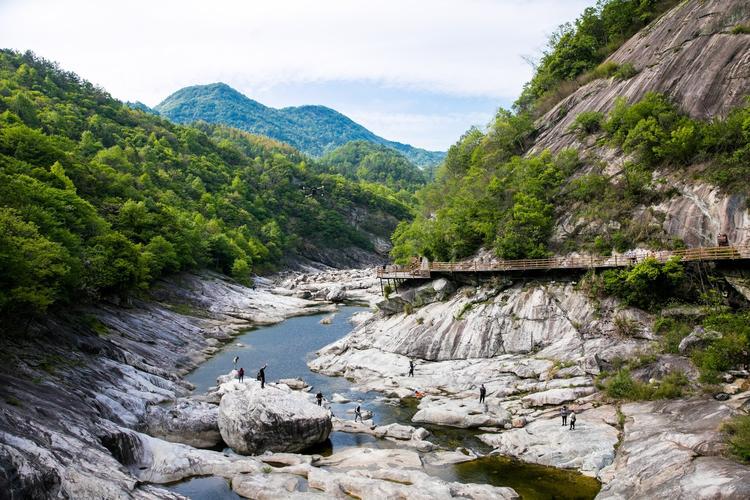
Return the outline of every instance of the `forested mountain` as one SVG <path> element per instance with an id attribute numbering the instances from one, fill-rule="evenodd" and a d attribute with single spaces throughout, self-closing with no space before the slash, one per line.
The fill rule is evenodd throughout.
<path id="1" fill-rule="evenodd" d="M 394 258 L 406 262 L 414 255 L 425 255 L 432 259 L 453 260 L 469 257 L 483 247 L 504 258 L 540 257 L 579 251 L 607 254 L 641 246 L 654 249 L 688 245 L 713 245 L 719 232 L 728 232 L 731 242 L 750 242 L 750 234 L 739 221 L 745 220 L 750 173 L 750 79 L 745 69 L 750 48 L 750 10 L 743 1 L 656 1 L 603 0 L 554 34 L 536 72 L 512 110 L 500 110 L 486 133 L 472 128 L 449 150 L 434 182 L 419 192 L 420 213 L 412 223 L 402 223 L 394 235 Z M 647 28 L 628 38 L 650 22 Z"/>
<path id="2" fill-rule="evenodd" d="M 322 170 L 289 145 L 219 125 L 179 126 L 159 117 L 129 107 L 75 75 L 29 53 L 23 54 L 0 50 L 0 316 L 40 311 L 54 304 L 147 287 L 161 275 L 185 269 L 208 267 L 247 282 L 252 272 L 275 267 L 284 256 L 331 248 L 373 250 L 373 236 L 386 237 L 398 221 L 410 217 L 410 211 L 387 188 L 362 182 L 353 183 L 340 176 L 313 173 Z M 356 211 L 357 227 L 348 222 Z"/>
<path id="3" fill-rule="evenodd" d="M 384 145 L 403 154 L 413 163 L 421 167 L 432 167 L 444 159 L 445 153 L 425 150 L 382 138 L 333 109 L 322 106 L 310 106 L 290 107 L 279 109 L 271 108 L 249 98 L 223 83 L 188 87 L 177 91 L 153 108 L 164 116 L 178 123 L 191 123 L 198 120 L 227 125 L 256 134 L 263 135 L 285 142 L 312 156 L 318 157 L 350 141 L 361 140 Z"/>
<path id="4" fill-rule="evenodd" d="M 329 173 L 340 174 L 349 179 L 366 181 L 385 185 L 395 191 L 402 191 L 413 192 L 425 185 L 430 172 L 425 172 L 417 167 L 401 154 L 385 146 L 365 141 L 352 141 L 323 156 L 320 162 Z"/>

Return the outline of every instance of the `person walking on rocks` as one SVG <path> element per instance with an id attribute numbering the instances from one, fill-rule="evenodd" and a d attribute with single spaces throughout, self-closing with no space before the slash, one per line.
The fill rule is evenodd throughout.
<path id="1" fill-rule="evenodd" d="M 239 360 L 239 356 L 235 356 L 233 359 L 233 369 L 235 369 L 237 368 L 237 364 Z"/>
<path id="2" fill-rule="evenodd" d="M 479 401 L 480 403 L 484 403 L 485 401 L 486 393 L 486 389 L 484 385 L 485 384 L 481 384 L 479 394 L 480 392 Z"/>
<path id="3" fill-rule="evenodd" d="M 560 411 L 560 415 L 562 420 L 562 426 L 566 426 L 567 424 L 568 410 L 566 405 L 563 405 L 563 406 Z"/>
<path id="4" fill-rule="evenodd" d="M 238 372 L 238 379 L 241 384 L 244 380 L 244 368 L 241 367 Z"/>
<path id="5" fill-rule="evenodd" d="M 409 369 L 408 376 L 413 377 L 414 375 L 414 361 L 410 359 L 409 362 Z"/>
<path id="6" fill-rule="evenodd" d="M 572 410 L 570 412 L 570 425 L 569 430 L 575 430 L 576 416 L 575 412 L 576 411 Z"/>
<path id="7" fill-rule="evenodd" d="M 364 421 L 363 420 L 361 412 L 361 406 L 359 405 L 358 404 L 355 410 L 355 415 L 354 422 L 357 422 L 358 418 L 360 421 Z"/>
<path id="8" fill-rule="evenodd" d="M 316 396 L 318 406 L 322 406 L 322 402 L 323 398 L 322 392 L 318 392 Z"/>
<path id="9" fill-rule="evenodd" d="M 261 381 L 261 388 L 263 389 L 265 385 L 265 379 L 266 381 L 265 374 L 265 370 L 267 366 L 267 364 L 263 364 L 265 365 L 258 371 L 257 380 Z"/>

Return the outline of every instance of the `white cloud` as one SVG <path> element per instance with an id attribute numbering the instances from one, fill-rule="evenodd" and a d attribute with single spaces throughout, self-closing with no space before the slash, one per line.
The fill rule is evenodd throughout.
<path id="1" fill-rule="evenodd" d="M 224 81 L 253 97 L 253 89 L 269 88 L 286 83 L 366 80 L 384 85 L 464 96 L 483 96 L 508 102 L 515 97 L 532 71 L 520 56 L 538 53 L 549 33 L 560 23 L 570 20 L 595 0 L 383 0 L 368 2 L 357 0 L 203 0 L 129 0 L 117 3 L 98 0 L 0 0 L 0 46 L 22 50 L 30 49 L 110 91 L 116 97 L 125 100 L 139 100 L 153 106 L 175 90 L 188 85 Z"/>

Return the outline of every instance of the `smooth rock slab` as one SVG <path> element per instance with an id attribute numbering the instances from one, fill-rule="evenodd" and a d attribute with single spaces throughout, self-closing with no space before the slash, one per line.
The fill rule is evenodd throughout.
<path id="1" fill-rule="evenodd" d="M 505 487 L 497 487 L 486 485 L 455 483 L 446 482 L 420 471 L 387 469 L 363 470 L 352 470 L 344 472 L 337 472 L 320 469 L 311 469 L 308 476 L 308 483 L 311 488 L 325 492 L 327 498 L 346 498 L 353 497 L 365 500 L 400 499 L 423 500 L 437 500 L 457 498 L 471 499 L 504 500 L 518 499 L 519 497 L 513 489 Z"/>
<path id="2" fill-rule="evenodd" d="M 581 473 L 595 477 L 602 468 L 612 463 L 615 456 L 615 446 L 618 440 L 618 430 L 614 427 L 616 416 L 614 408 L 609 406 L 585 411 L 577 415 L 576 430 L 569 430 L 569 426 L 561 426 L 561 418 L 543 419 L 534 421 L 520 429 L 515 429 L 498 434 L 480 434 L 479 439 L 494 447 L 493 453 L 510 456 L 528 462 L 568 469 L 578 469 Z"/>
<path id="3" fill-rule="evenodd" d="M 496 405 L 481 404 L 475 399 L 470 400 L 462 399 L 457 400 L 444 398 L 425 397 L 421 401 L 417 412 L 411 420 L 418 423 L 425 423 L 463 428 L 492 427 L 502 427 L 511 421 L 510 412 Z"/>
<path id="4" fill-rule="evenodd" d="M 286 451 L 300 451 L 312 445 L 326 440 L 332 429 L 330 412 L 314 403 L 302 393 L 271 386 L 261 389 L 259 383 L 253 381 L 245 384 L 225 384 L 221 389 L 229 389 L 222 398 L 219 408 L 219 429 L 224 440 L 232 449 L 241 454 L 257 454 L 268 450 L 277 452 Z"/>
<path id="5" fill-rule="evenodd" d="M 720 429 L 723 422 L 736 412 L 729 406 L 706 397 L 700 399 L 628 404 L 622 406 L 621 410 L 626 416 L 623 440 L 614 463 L 599 474 L 605 484 L 597 498 L 604 499 L 647 498 L 726 499 L 750 499 L 750 468 L 722 457 L 725 448 Z"/>

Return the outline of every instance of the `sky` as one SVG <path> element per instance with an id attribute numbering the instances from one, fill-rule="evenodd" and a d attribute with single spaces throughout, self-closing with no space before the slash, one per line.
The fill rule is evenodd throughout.
<path id="1" fill-rule="evenodd" d="M 98 85 L 122 101 L 140 101 L 152 107 L 179 88 L 222 81 L 263 104 L 278 107 L 317 103 L 336 109 L 385 138 L 433 150 L 445 150 L 473 125 L 484 127 L 500 106 L 509 108 L 534 70 L 528 61 L 538 59 L 550 34 L 563 22 L 571 21 L 596 0 L 374 0 L 209 0 L 0 0 L 0 47 L 32 51 Z"/>

